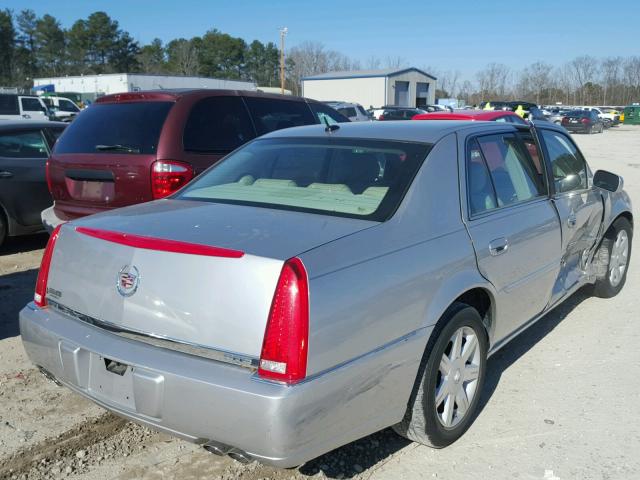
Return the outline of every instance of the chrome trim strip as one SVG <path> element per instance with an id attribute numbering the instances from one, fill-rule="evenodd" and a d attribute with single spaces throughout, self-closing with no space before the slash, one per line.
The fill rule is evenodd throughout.
<path id="1" fill-rule="evenodd" d="M 209 359 L 225 363 L 236 365 L 253 370 L 257 370 L 259 363 L 259 359 L 257 358 L 238 353 L 210 347 L 169 337 L 143 332 L 127 328 L 121 326 L 110 322 L 99 320 L 66 307 L 51 299 L 47 298 L 48 305 L 61 313 L 80 321 L 101 329 L 106 330 L 121 337 L 140 342 L 160 348 Z"/>

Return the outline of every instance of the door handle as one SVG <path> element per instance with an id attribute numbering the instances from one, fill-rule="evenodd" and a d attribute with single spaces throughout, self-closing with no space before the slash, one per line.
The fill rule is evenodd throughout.
<path id="1" fill-rule="evenodd" d="M 22 117 L 26 119 L 30 119 L 32 117 L 28 114 L 23 114 Z"/>
<path id="2" fill-rule="evenodd" d="M 494 240 L 489 243 L 489 251 L 492 256 L 497 256 L 504 253 L 508 250 L 508 242 L 506 238 L 502 237 Z"/>
<path id="3" fill-rule="evenodd" d="M 0 178 L 9 178 L 13 177 L 13 173 L 6 171 L 0 171 Z"/>
<path id="4" fill-rule="evenodd" d="M 577 223 L 577 219 L 575 214 L 570 214 L 568 218 L 567 219 L 567 224 L 569 228 L 573 228 L 575 227 Z"/>

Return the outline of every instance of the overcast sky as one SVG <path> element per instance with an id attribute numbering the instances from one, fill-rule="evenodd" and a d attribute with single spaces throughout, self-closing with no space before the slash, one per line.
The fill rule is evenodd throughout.
<path id="1" fill-rule="evenodd" d="M 640 55 L 640 0 L 529 0 L 451 0 L 447 1 L 303 0 L 201 0 L 91 0 L 2 0 L 0 7 L 8 7 L 16 12 L 31 7 L 39 16 L 48 13 L 59 19 L 65 27 L 97 10 L 104 10 L 137 40 L 144 44 L 157 37 L 165 41 L 180 37 L 191 38 L 214 28 L 246 40 L 279 41 L 278 27 L 288 26 L 287 47 L 306 41 L 320 41 L 327 47 L 366 63 L 367 58 L 374 55 L 384 60 L 387 56 L 402 56 L 410 66 L 423 67 L 431 65 L 440 70 L 460 70 L 465 77 L 473 79 L 473 73 L 490 62 L 501 62 L 517 70 L 539 59 L 557 65 L 584 53 L 598 57 Z"/>

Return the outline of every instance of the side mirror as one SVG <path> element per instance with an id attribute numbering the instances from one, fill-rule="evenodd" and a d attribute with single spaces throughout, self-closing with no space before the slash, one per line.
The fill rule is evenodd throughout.
<path id="1" fill-rule="evenodd" d="M 617 193 L 623 189 L 623 178 L 613 173 L 603 170 L 598 170 L 594 175 L 593 179 L 593 183 L 596 187 L 612 192 Z"/>

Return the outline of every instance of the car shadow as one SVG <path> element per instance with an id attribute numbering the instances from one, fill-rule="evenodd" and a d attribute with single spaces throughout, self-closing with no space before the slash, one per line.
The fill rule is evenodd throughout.
<path id="1" fill-rule="evenodd" d="M 45 248 L 45 247 L 50 236 L 46 233 L 39 233 L 37 234 L 13 237 L 8 237 L 0 248 L 0 256 L 10 255 L 18 253 L 23 253 Z"/>
<path id="2" fill-rule="evenodd" d="M 591 297 L 589 286 L 585 286 L 576 292 L 526 330 L 520 334 L 489 358 L 484 386 L 479 402 L 479 406 L 476 415 L 480 414 L 487 404 L 498 386 L 502 373 L 524 355 L 541 340 L 552 331 L 579 305 L 585 300 Z"/>
<path id="3" fill-rule="evenodd" d="M 393 454 L 412 443 L 396 434 L 390 427 L 381 431 L 341 447 L 311 461 L 299 468 L 299 472 L 304 475 L 312 476 L 322 471 L 327 478 L 351 478 L 362 472 L 384 461 Z M 480 414 L 490 400 L 498 385 L 503 372 L 524 355 L 568 316 L 576 307 L 590 296 L 589 292 L 584 288 L 575 293 L 561 304 L 507 344 L 489 359 L 487 366 L 487 372 L 485 382 L 476 416 Z"/>
<path id="4" fill-rule="evenodd" d="M 20 334 L 19 330 L 18 315 L 20 310 L 29 302 L 33 299 L 33 295 L 38 269 L 33 269 L 25 271 L 17 272 L 0 276 L 0 340 L 10 337 L 16 336 Z"/>

